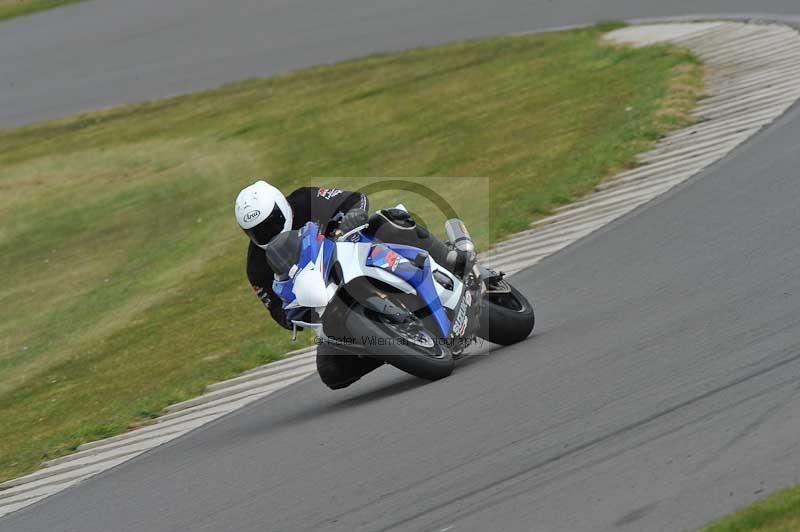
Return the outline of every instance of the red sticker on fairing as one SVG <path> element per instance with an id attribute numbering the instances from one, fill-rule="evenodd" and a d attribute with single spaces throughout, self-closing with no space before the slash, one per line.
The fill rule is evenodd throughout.
<path id="1" fill-rule="evenodd" d="M 386 254 L 385 259 L 384 259 L 387 266 L 393 271 L 396 269 L 396 265 L 398 257 L 397 253 L 390 250 Z"/>
<path id="2" fill-rule="evenodd" d="M 389 270 L 394 272 L 400 263 L 407 261 L 396 252 L 387 248 L 380 246 L 375 246 L 370 250 L 369 257 L 371 264 L 369 265 Z"/>

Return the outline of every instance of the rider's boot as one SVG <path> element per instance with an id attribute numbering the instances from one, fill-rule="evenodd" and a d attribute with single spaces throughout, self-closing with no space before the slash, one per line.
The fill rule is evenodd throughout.
<path id="1" fill-rule="evenodd" d="M 467 265 L 474 261 L 474 252 L 467 252 L 456 249 L 449 242 L 447 243 L 450 250 L 447 256 L 446 267 L 453 273 L 460 278 L 463 278 L 466 272 Z"/>
<path id="2" fill-rule="evenodd" d="M 446 244 L 450 249 L 447 255 L 447 268 L 463 279 L 467 271 L 476 262 L 476 256 L 475 247 L 470 235 L 462 221 L 458 219 L 450 219 L 445 224 L 445 231 L 448 238 Z"/>

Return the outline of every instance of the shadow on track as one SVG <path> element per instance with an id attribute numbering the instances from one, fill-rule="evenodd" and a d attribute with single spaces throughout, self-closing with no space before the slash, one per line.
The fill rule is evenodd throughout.
<path id="1" fill-rule="evenodd" d="M 329 391 L 319 380 L 318 376 L 314 375 L 304 382 L 321 388 L 325 388 L 326 398 L 330 398 L 330 402 L 300 405 L 295 409 L 280 416 L 269 417 L 266 423 L 248 426 L 236 432 L 239 436 L 262 435 L 268 432 L 283 429 L 290 429 L 295 426 L 314 421 L 319 418 L 377 402 L 385 399 L 405 393 L 428 384 L 428 382 L 411 376 L 401 376 L 401 380 L 378 387 L 373 386 L 364 392 L 353 395 L 358 390 L 353 388 L 346 389 L 347 397 L 339 398 L 334 394 L 342 392 Z M 263 402 L 259 401 L 249 408 L 268 408 L 269 397 Z M 356 382 L 353 387 L 359 386 Z"/>
<path id="2" fill-rule="evenodd" d="M 255 411 L 267 411 L 258 422 L 243 426 L 227 435 L 242 438 L 263 437 L 269 433 L 295 429 L 303 424 L 318 422 L 321 418 L 332 416 L 359 408 L 374 407 L 384 400 L 401 396 L 406 393 L 437 384 L 407 375 L 387 366 L 375 370 L 344 390 L 336 391 L 328 390 L 316 374 L 285 390 L 280 395 L 288 394 L 297 395 L 297 400 L 290 399 L 291 407 L 280 414 L 269 412 L 271 402 L 277 400 L 274 395 L 246 407 Z M 505 349 L 501 346 L 486 343 L 488 346 L 457 361 L 454 374 L 441 382 L 458 378 L 459 371 L 473 371 L 478 364 L 489 361 L 494 356 Z"/>

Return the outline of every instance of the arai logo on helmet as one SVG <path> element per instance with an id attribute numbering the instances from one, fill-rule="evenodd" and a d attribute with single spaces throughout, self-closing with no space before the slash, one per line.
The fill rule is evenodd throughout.
<path id="1" fill-rule="evenodd" d="M 259 217 L 261 213 L 260 212 L 259 210 L 255 210 L 249 212 L 244 215 L 243 222 L 247 223 Z"/>

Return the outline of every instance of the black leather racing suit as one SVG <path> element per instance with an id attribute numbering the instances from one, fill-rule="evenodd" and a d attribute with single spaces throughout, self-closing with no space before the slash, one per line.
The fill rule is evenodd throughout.
<path id="1" fill-rule="evenodd" d="M 332 230 L 328 225 L 337 215 L 368 213 L 368 200 L 364 194 L 331 188 L 302 187 L 293 192 L 286 198 L 293 212 L 292 229 L 299 229 L 310 221 L 316 222 L 325 230 Z M 378 239 L 383 241 L 416 246 L 429 252 L 437 263 L 447 266 L 449 248 L 423 228 L 415 224 L 413 219 L 404 211 L 396 209 L 382 210 L 370 218 L 368 232 Z M 317 351 L 317 367 L 320 378 L 329 388 L 338 389 L 346 387 L 383 364 L 370 359 L 347 354 L 322 353 Z M 268 264 L 265 251 L 250 242 L 247 258 L 247 274 L 252 287 L 277 323 L 288 329 L 293 328 L 283 311 L 281 299 L 271 289 L 274 278 L 272 269 Z"/>

